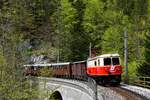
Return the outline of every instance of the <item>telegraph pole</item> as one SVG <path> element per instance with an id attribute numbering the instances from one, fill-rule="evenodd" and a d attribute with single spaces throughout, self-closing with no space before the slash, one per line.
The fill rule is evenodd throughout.
<path id="1" fill-rule="evenodd" d="M 91 43 L 90 41 L 89 52 L 89 58 L 91 58 Z"/>
<path id="2" fill-rule="evenodd" d="M 128 72 L 128 35 L 126 27 L 124 30 L 124 58 L 125 70 L 126 68 L 125 72 L 126 76 L 125 74 L 125 81 L 127 84 L 129 79 Z"/>
<path id="3" fill-rule="evenodd" d="M 59 35 L 61 31 L 61 21 L 60 23 L 61 18 L 59 17 L 61 17 L 60 12 L 60 6 L 61 8 L 60 2 L 62 1 L 58 0 L 57 3 L 57 31 Z M 60 38 L 58 34 L 58 50 L 57 59 L 57 63 L 59 63 L 60 59 Z"/>

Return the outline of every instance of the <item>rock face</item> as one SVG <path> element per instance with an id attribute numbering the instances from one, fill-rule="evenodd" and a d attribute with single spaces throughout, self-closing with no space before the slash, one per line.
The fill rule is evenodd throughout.
<path id="1" fill-rule="evenodd" d="M 48 63 L 49 61 L 48 57 L 44 55 L 35 56 L 37 55 L 32 55 L 30 61 L 30 63 L 37 64 L 37 63 L 40 64 Z"/>

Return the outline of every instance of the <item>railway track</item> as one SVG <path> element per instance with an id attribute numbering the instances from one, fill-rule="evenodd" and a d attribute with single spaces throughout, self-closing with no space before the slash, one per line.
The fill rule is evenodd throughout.
<path id="1" fill-rule="evenodd" d="M 119 86 L 114 87 L 112 86 L 106 86 L 106 87 L 98 85 L 97 90 L 98 88 L 98 98 L 101 100 L 101 99 L 104 100 L 149 100 L 147 98 L 140 95 L 136 93 L 130 91 Z"/>

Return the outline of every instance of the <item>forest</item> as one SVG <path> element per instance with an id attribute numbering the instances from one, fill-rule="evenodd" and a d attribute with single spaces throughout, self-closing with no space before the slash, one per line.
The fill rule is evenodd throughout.
<path id="1" fill-rule="evenodd" d="M 150 0 L 0 0 L 0 99 L 5 100 L 32 100 L 32 99 L 36 93 L 32 93 L 34 94 L 29 96 L 30 92 L 35 92 L 35 90 L 32 91 L 28 90 L 29 86 L 23 81 L 24 77 L 22 74 L 23 64 L 30 63 L 31 56 L 35 56 L 46 55 L 50 62 L 68 62 L 86 60 L 89 56 L 89 48 L 90 42 L 92 47 L 97 49 L 97 55 L 109 53 L 116 53 L 120 54 L 123 67 L 124 65 L 124 32 L 128 32 L 128 51 L 129 73 L 129 77 L 143 76 L 150 77 L 150 24 Z M 16 83 L 16 86 L 12 85 Z"/>

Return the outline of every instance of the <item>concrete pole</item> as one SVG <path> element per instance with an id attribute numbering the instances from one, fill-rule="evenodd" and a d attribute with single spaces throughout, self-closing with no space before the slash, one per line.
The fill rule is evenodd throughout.
<path id="1" fill-rule="evenodd" d="M 89 52 L 89 58 L 91 58 L 91 43 L 90 41 Z"/>
<path id="2" fill-rule="evenodd" d="M 58 47 L 57 59 L 57 63 L 59 63 L 60 59 L 60 53 L 59 49 L 61 48 Z"/>
<path id="3" fill-rule="evenodd" d="M 127 84 L 129 79 L 128 74 L 128 36 L 127 29 L 125 27 L 124 34 L 124 64 L 126 69 L 125 72 L 126 76 L 125 74 L 125 81 Z"/>
<path id="4" fill-rule="evenodd" d="M 58 34 L 60 34 L 61 30 L 61 21 L 59 20 L 61 20 L 60 16 L 61 18 L 60 13 L 60 6 L 61 8 L 60 2 L 62 1 L 58 0 L 57 3 L 57 26 Z M 58 35 L 58 50 L 57 59 L 57 63 L 59 63 L 60 59 L 60 37 Z"/>

